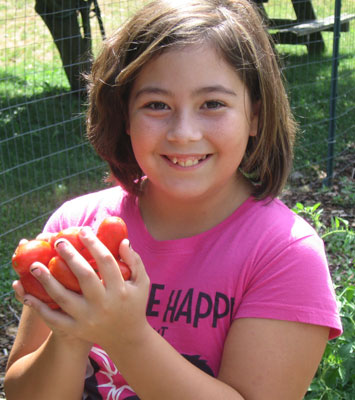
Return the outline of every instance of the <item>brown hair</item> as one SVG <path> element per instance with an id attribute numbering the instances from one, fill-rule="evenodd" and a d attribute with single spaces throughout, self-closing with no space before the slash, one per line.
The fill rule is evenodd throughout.
<path id="1" fill-rule="evenodd" d="M 259 199 L 269 196 L 274 197 L 280 193 L 289 173 L 292 164 L 293 144 L 296 128 L 296 124 L 291 112 L 277 58 L 273 45 L 256 7 L 247 0 L 155 0 L 145 6 L 106 40 L 101 51 L 93 65 L 92 71 L 88 78 L 89 106 L 87 117 L 87 136 L 99 155 L 108 162 L 113 176 L 131 193 L 139 194 L 140 182 L 144 174 L 136 162 L 129 137 L 126 133 L 127 109 L 129 96 L 133 81 L 144 65 L 154 57 L 169 48 L 199 43 L 211 43 L 221 54 L 228 63 L 234 67 L 248 89 L 253 103 L 260 101 L 260 111 L 258 133 L 249 139 L 247 150 L 240 167 L 244 174 L 254 183 L 254 196 Z"/>

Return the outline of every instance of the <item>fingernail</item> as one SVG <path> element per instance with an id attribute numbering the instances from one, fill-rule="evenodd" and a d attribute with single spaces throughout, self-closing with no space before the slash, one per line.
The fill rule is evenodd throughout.
<path id="1" fill-rule="evenodd" d="M 55 247 L 58 248 L 64 249 L 67 245 L 66 241 L 62 239 L 58 239 L 55 243 Z"/>
<path id="2" fill-rule="evenodd" d="M 122 240 L 126 243 L 128 243 L 129 248 L 132 249 L 131 243 L 128 238 L 126 238 Z"/>
<path id="3" fill-rule="evenodd" d="M 30 268 L 30 272 L 33 273 L 31 274 L 37 277 L 39 277 L 41 273 L 41 270 L 37 267 L 32 267 L 34 268 Z"/>
<path id="4" fill-rule="evenodd" d="M 24 297 L 23 302 L 24 304 L 30 307 L 32 306 L 32 304 L 29 299 L 25 298 Z"/>

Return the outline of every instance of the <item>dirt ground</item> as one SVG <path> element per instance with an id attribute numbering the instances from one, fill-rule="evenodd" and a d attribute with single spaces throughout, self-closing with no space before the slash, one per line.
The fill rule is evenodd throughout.
<path id="1" fill-rule="evenodd" d="M 310 184 L 310 175 L 305 176 L 300 173 L 294 173 L 290 178 L 290 185 L 285 189 L 281 198 L 289 207 L 293 207 L 298 202 L 307 205 L 313 205 L 320 202 L 323 210 L 322 217 L 322 221 L 327 224 L 333 216 L 341 217 L 349 221 L 349 225 L 354 229 L 355 227 L 354 212 L 354 204 L 352 200 L 354 196 L 354 188 L 350 194 L 347 185 L 354 187 L 355 173 L 355 166 L 353 154 L 347 154 L 336 164 L 333 182 L 331 190 L 326 190 L 322 189 L 322 183 L 323 173 L 315 170 L 312 179 L 315 183 Z M 0 400 L 4 400 L 3 383 L 5 367 L 10 350 L 17 331 L 17 326 L 21 311 L 19 305 L 16 300 L 12 299 L 12 294 L 10 294 L 8 305 L 0 308 Z M 330 269 L 338 267 L 330 265 Z"/>

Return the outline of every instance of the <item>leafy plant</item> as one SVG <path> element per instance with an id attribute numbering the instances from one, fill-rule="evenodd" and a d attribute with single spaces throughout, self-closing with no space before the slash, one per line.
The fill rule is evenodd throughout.
<path id="1" fill-rule="evenodd" d="M 354 398 L 355 390 L 355 349 L 354 334 L 355 312 L 354 299 L 355 301 L 355 287 L 348 282 L 349 286 L 342 289 L 336 286 L 338 303 L 344 331 L 343 335 L 336 339 L 328 342 L 323 358 L 319 367 L 315 378 L 311 385 L 305 399 L 330 400 L 350 400 Z"/>
<path id="2" fill-rule="evenodd" d="M 334 202 L 335 202 L 340 205 L 347 205 L 347 204 L 351 205 L 355 204 L 355 186 L 353 183 L 353 179 L 349 179 L 351 178 L 345 176 L 340 179 L 340 184 L 339 193 L 337 193 L 334 197 Z"/>
<path id="3" fill-rule="evenodd" d="M 332 217 L 328 227 L 322 220 L 323 211 L 320 207 L 320 203 L 310 206 L 305 206 L 298 202 L 292 210 L 301 215 L 312 224 L 325 242 L 328 257 L 344 331 L 342 335 L 334 340 L 329 341 L 315 377 L 305 397 L 308 400 L 314 399 L 321 400 L 349 400 L 354 399 L 355 393 L 355 304 L 354 263 L 355 233 L 350 229 L 348 221 L 339 217 Z"/>

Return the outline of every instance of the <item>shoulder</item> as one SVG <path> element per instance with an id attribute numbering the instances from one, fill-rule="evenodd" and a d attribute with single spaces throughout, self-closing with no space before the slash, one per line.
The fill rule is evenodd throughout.
<path id="1" fill-rule="evenodd" d="M 287 246 L 304 238 L 311 238 L 321 246 L 321 241 L 315 229 L 306 221 L 294 212 L 278 199 L 267 199 L 258 201 L 251 197 L 228 219 L 222 224 L 218 228 L 217 236 L 221 234 L 233 238 L 237 246 L 242 242 L 244 246 L 249 247 L 255 250 L 257 247 L 264 248 L 272 252 Z"/>
<path id="2" fill-rule="evenodd" d="M 254 216 L 255 221 L 259 224 L 262 223 L 263 228 L 269 228 L 288 229 L 292 229 L 293 234 L 297 235 L 300 232 L 294 228 L 301 229 L 303 233 L 313 234 L 315 231 L 313 227 L 301 217 L 294 212 L 280 200 L 276 198 L 277 199 L 267 199 L 259 201 L 254 201 L 251 210 Z"/>
<path id="3" fill-rule="evenodd" d="M 324 243 L 312 226 L 302 218 L 296 214 L 278 199 L 269 199 L 256 201 L 252 196 L 236 210 L 232 215 L 210 230 L 191 240 L 196 254 L 197 249 L 206 254 L 217 254 L 219 258 L 223 258 L 228 265 L 233 265 L 237 262 L 243 270 L 255 271 L 258 266 L 266 265 L 280 255 L 290 255 L 291 258 L 297 256 L 301 263 L 303 258 L 313 254 L 321 259 L 321 264 L 325 263 Z"/>
<path id="4" fill-rule="evenodd" d="M 245 233 L 242 238 L 249 247 L 245 255 L 243 266 L 245 275 L 243 304 L 239 308 L 238 317 L 268 318 L 295 321 L 331 327 L 330 337 L 335 337 L 341 333 L 341 325 L 335 299 L 335 294 L 327 261 L 326 253 L 323 241 L 312 226 L 278 200 L 253 203 L 250 209 L 249 224 L 251 233 Z"/>
<path id="5" fill-rule="evenodd" d="M 243 239 L 252 244 L 252 249 L 250 249 L 249 260 L 253 254 L 253 267 L 269 265 L 279 265 L 279 262 L 291 266 L 297 264 L 299 269 L 302 269 L 302 265 L 306 262 L 317 270 L 327 268 L 327 263 L 324 245 L 323 241 L 313 227 L 306 221 L 287 207 L 284 203 L 277 199 L 253 202 L 249 210 L 249 216 L 245 218 L 248 222 L 248 232 L 243 233 Z"/>
<path id="6" fill-rule="evenodd" d="M 304 238 L 311 237 L 316 241 L 320 243 L 320 239 L 314 228 L 304 219 L 289 208 L 279 199 L 266 200 L 256 203 L 251 211 L 252 215 L 250 225 L 255 229 L 259 231 L 261 235 L 269 241 L 272 240 L 280 243 L 289 244 Z"/>
<path id="7" fill-rule="evenodd" d="M 100 219 L 100 215 L 104 216 L 115 214 L 119 215 L 123 200 L 128 197 L 128 193 L 119 186 L 116 186 L 76 197 L 65 202 L 51 215 L 44 228 L 45 231 L 50 231 L 55 232 L 70 226 L 82 226 L 84 225 L 95 226 L 95 221 Z"/>

